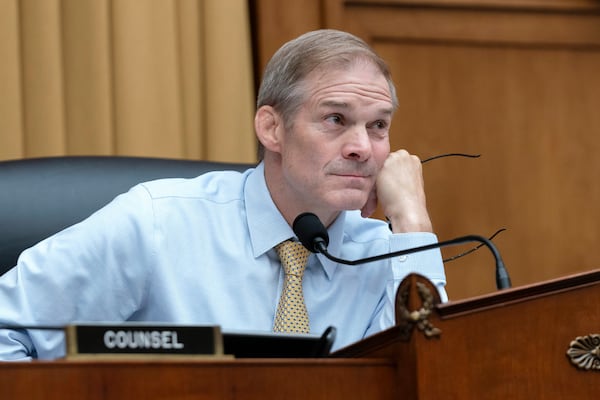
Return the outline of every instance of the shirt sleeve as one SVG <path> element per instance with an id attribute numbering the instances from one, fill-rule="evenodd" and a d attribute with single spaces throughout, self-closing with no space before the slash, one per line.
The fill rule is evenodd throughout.
<path id="1" fill-rule="evenodd" d="M 6 326 L 64 326 L 70 323 L 85 321 L 121 321 L 127 319 L 142 303 L 151 266 L 153 223 L 152 201 L 143 186 L 138 186 L 115 200 L 82 222 L 65 229 L 22 253 L 15 267 L 0 278 L 0 324 Z M 1 329 L 0 334 L 0 359 L 23 360 L 37 357 L 47 359 L 62 357 L 66 353 L 63 330 L 17 330 Z"/>
<path id="2" fill-rule="evenodd" d="M 411 273 L 417 273 L 428 278 L 437 289 L 442 303 L 449 300 L 445 289 L 446 279 L 442 256 L 439 248 L 391 258 L 390 262 L 392 271 L 392 278 L 386 286 L 386 291 L 381 301 L 381 305 L 366 336 L 370 335 L 389 328 L 395 325 L 395 297 L 399 286 L 403 279 Z M 420 232 L 408 233 L 391 234 L 389 253 L 422 246 L 438 242 L 437 237 L 434 233 Z"/>
<path id="3" fill-rule="evenodd" d="M 430 250 L 418 252 L 403 256 L 395 257 L 391 260 L 394 277 L 394 295 L 402 280 L 410 273 L 417 273 L 426 277 L 432 282 L 439 292 L 442 302 L 448 301 L 448 297 L 445 290 L 446 280 L 445 272 L 440 248 Z M 390 252 L 397 251 L 438 243 L 436 234 L 425 232 L 418 232 L 416 233 L 407 233 L 393 234 L 390 241 Z"/>

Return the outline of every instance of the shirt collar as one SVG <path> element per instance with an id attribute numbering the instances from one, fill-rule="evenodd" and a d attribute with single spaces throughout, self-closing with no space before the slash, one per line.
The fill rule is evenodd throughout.
<path id="1" fill-rule="evenodd" d="M 264 164 L 261 162 L 249 175 L 245 185 L 244 192 L 248 225 L 253 255 L 255 258 L 265 253 L 281 242 L 290 238 L 295 237 L 293 231 L 279 211 L 273 201 L 267 187 L 264 175 Z"/>
<path id="2" fill-rule="evenodd" d="M 253 254 L 255 258 L 267 252 L 283 241 L 291 238 L 295 238 L 295 234 L 279 211 L 272 199 L 266 184 L 264 173 L 264 164 L 261 162 L 249 175 L 244 188 L 244 194 L 249 232 Z M 346 212 L 342 212 L 328 229 L 329 239 L 328 251 L 335 256 L 339 256 L 343 238 L 343 230 Z M 330 280 L 338 264 L 318 253 L 317 257 Z"/>

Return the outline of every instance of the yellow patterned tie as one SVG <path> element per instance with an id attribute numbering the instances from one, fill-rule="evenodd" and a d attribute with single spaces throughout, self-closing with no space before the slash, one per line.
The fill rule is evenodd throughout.
<path id="1" fill-rule="evenodd" d="M 279 255 L 285 275 L 284 280 L 284 285 L 278 305 L 273 331 L 275 332 L 298 333 L 309 333 L 309 320 L 302 289 L 302 281 L 308 257 L 310 253 L 301 243 L 288 240 L 276 245 L 276 250 Z"/>

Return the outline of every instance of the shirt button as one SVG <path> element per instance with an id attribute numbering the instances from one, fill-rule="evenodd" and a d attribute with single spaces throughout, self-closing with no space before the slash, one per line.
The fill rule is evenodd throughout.
<path id="1" fill-rule="evenodd" d="M 408 256 L 406 255 L 400 255 L 402 256 L 398 256 L 397 259 L 400 262 L 405 262 L 408 258 Z"/>

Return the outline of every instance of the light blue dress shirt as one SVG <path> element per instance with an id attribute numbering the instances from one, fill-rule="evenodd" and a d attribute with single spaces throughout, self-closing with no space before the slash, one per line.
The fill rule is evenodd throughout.
<path id="1" fill-rule="evenodd" d="M 148 321 L 181 324 L 217 324 L 225 331 L 271 331 L 283 280 L 283 273 L 273 246 L 295 235 L 270 198 L 264 177 L 264 169 L 261 165 L 242 174 L 235 172 L 214 172 L 192 179 L 165 179 L 137 185 L 85 220 L 47 239 L 22 253 L 17 266 L 0 278 L 0 325 L 64 325 L 74 322 Z M 357 266 L 338 265 L 321 255 L 311 254 L 305 274 L 303 285 L 312 334 L 321 334 L 329 325 L 338 328 L 334 350 L 394 325 L 393 299 L 396 287 L 404 276 L 413 271 L 426 276 L 436 285 L 445 300 L 445 276 L 440 251 L 433 250 Z M 333 255 L 350 260 L 436 242 L 436 235 L 429 233 L 392 234 L 383 221 L 362 218 L 359 211 L 343 212 L 329 228 L 330 241 L 329 250 Z M 58 358 L 65 355 L 65 338 L 60 330 L 0 330 L 0 359 Z"/>

